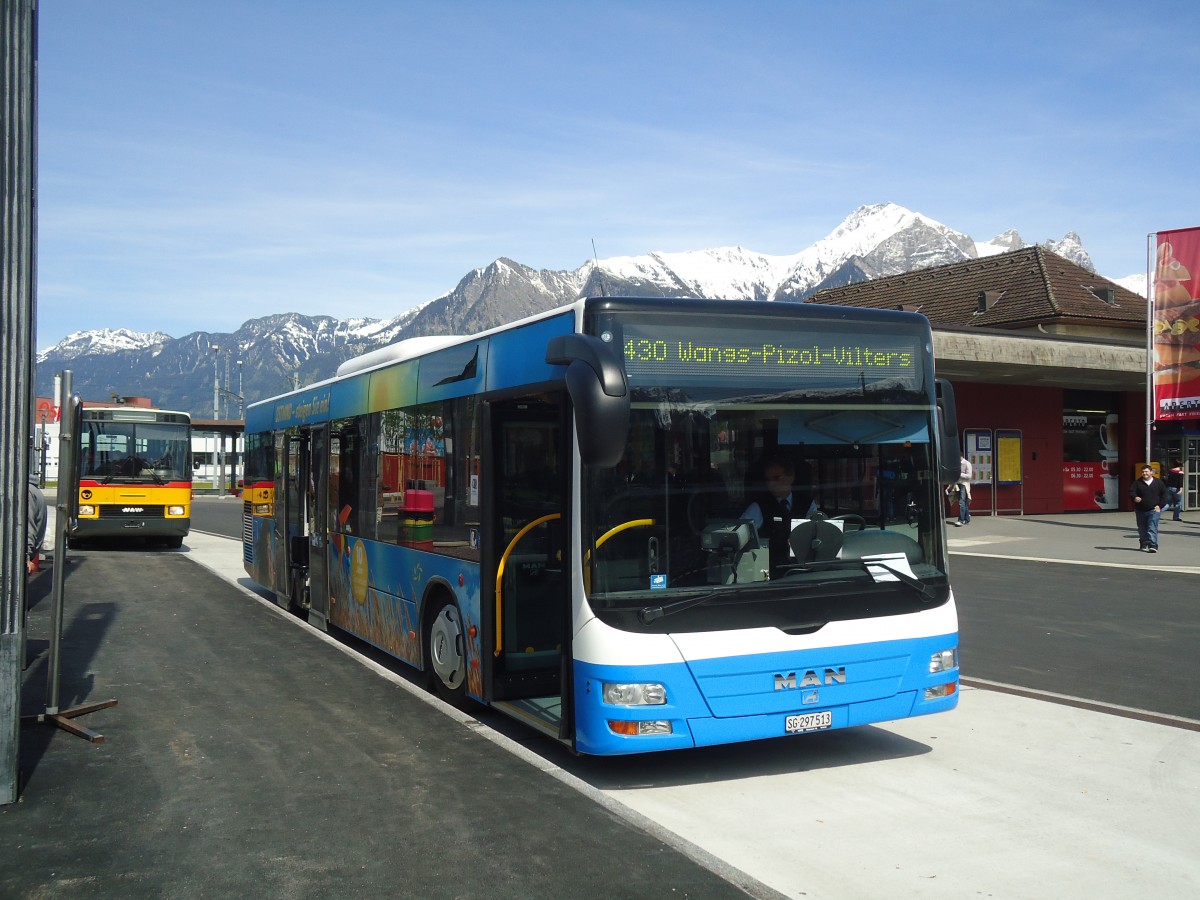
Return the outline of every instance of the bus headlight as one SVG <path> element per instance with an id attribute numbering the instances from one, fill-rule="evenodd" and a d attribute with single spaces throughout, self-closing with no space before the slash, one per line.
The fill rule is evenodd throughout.
<path id="1" fill-rule="evenodd" d="M 80 504 L 77 511 L 79 516 L 95 516 L 95 506 L 88 504 Z"/>
<path id="2" fill-rule="evenodd" d="M 273 516 L 273 505 L 270 503 L 255 503 L 253 506 L 253 514 L 260 516 Z"/>
<path id="3" fill-rule="evenodd" d="M 937 652 L 931 655 L 929 666 L 929 671 L 931 674 L 949 671 L 958 667 L 956 647 Z"/>
<path id="4" fill-rule="evenodd" d="M 175 506 L 169 506 L 167 510 L 167 515 L 172 516 L 181 517 L 185 515 L 185 508 L 181 505 L 177 505 Z"/>
<path id="5" fill-rule="evenodd" d="M 603 702 L 610 705 L 630 706 L 663 705 L 667 703 L 666 698 L 665 686 L 660 683 L 603 683 L 602 696 Z"/>
<path id="6" fill-rule="evenodd" d="M 957 682 L 951 682 L 924 689 L 924 700 L 931 700 L 948 697 L 954 695 L 957 690 Z"/>
<path id="7" fill-rule="evenodd" d="M 671 722 L 667 720 L 640 721 L 608 720 L 609 729 L 614 733 L 626 736 L 635 736 L 673 733 Z"/>

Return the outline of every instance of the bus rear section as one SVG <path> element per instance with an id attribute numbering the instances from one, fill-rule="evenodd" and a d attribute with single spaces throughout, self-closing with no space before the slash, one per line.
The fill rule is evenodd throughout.
<path id="1" fill-rule="evenodd" d="M 135 407 L 83 408 L 77 445 L 78 493 L 77 515 L 68 536 L 74 546 L 91 539 L 146 539 L 179 548 L 189 531 L 192 499 L 190 417 L 185 413 Z"/>

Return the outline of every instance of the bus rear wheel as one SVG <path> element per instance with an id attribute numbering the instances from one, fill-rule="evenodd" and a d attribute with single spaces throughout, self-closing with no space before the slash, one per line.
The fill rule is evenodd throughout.
<path id="1" fill-rule="evenodd" d="M 442 596 L 435 601 L 426 629 L 425 661 L 428 683 L 438 697 L 456 707 L 461 708 L 466 699 L 466 685 L 467 663 L 464 631 L 461 614 L 455 602 L 450 597 Z"/>

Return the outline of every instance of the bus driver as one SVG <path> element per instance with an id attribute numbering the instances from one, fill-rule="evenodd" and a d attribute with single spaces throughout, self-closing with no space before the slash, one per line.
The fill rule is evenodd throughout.
<path id="1" fill-rule="evenodd" d="M 789 539 L 794 521 L 811 518 L 818 508 L 812 494 L 794 491 L 795 469 L 788 460 L 773 457 L 764 468 L 766 488 L 743 512 L 742 518 L 753 522 L 757 530 L 760 540 L 768 545 L 771 572 L 774 577 L 780 568 L 788 564 L 791 554 Z"/>

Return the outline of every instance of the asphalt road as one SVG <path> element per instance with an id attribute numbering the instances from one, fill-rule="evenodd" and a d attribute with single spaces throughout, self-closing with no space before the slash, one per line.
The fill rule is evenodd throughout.
<path id="1" fill-rule="evenodd" d="M 191 527 L 195 530 L 231 538 L 241 538 L 241 524 L 242 502 L 239 498 L 231 496 L 223 497 L 208 495 L 198 495 L 193 498 Z"/>
<path id="2" fill-rule="evenodd" d="M 953 580 L 960 619 L 960 661 L 964 676 L 1193 719 L 1200 719 L 1200 696 L 1194 689 L 1200 681 L 1200 621 L 1195 575 L 955 555 L 952 559 Z"/>

